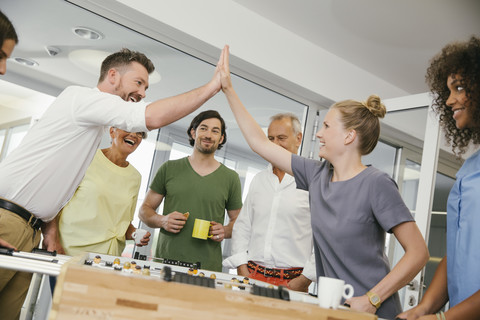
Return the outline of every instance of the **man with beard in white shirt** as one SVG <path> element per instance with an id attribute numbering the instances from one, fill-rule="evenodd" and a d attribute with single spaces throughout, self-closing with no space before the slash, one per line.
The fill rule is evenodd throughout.
<path id="1" fill-rule="evenodd" d="M 223 262 L 224 267 L 236 268 L 239 275 L 277 285 L 284 285 L 294 290 L 307 291 L 310 284 L 316 277 L 312 235 L 308 192 L 297 189 L 294 178 L 283 171 L 269 164 L 267 169 L 257 174 L 251 182 L 246 200 L 233 229 L 232 240 L 232 255 Z M 268 129 L 268 136 L 269 140 L 291 152 L 296 154 L 301 143 L 302 137 L 300 122 L 294 114 L 286 113 L 273 116 Z"/>

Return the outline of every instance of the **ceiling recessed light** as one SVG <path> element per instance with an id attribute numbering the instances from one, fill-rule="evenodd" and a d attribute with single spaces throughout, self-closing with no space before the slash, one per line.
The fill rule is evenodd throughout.
<path id="1" fill-rule="evenodd" d="M 73 50 L 68 53 L 68 59 L 75 65 L 81 69 L 90 73 L 93 75 L 98 76 L 100 71 L 100 69 L 102 62 L 110 53 L 105 51 L 88 49 L 79 49 L 77 50 Z"/>
<path id="2" fill-rule="evenodd" d="M 99 32 L 90 28 L 84 27 L 75 27 L 71 30 L 78 36 L 84 39 L 91 40 L 99 40 L 104 38 L 103 34 L 102 34 Z"/>
<path id="3" fill-rule="evenodd" d="M 54 56 L 58 55 L 61 51 L 58 47 L 50 46 L 46 46 L 45 48 L 48 54 L 53 57 Z"/>
<path id="4" fill-rule="evenodd" d="M 28 58 L 14 57 L 13 59 L 17 62 L 23 65 L 25 65 L 31 67 L 39 66 L 39 63 L 38 63 L 32 59 Z"/>

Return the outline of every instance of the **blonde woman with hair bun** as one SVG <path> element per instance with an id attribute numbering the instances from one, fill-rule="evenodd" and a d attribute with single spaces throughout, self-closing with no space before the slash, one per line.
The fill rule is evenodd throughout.
<path id="1" fill-rule="evenodd" d="M 340 112 L 345 127 L 355 130 L 358 134 L 360 139 L 359 148 L 361 155 L 366 155 L 372 152 L 376 145 L 380 134 L 380 123 L 379 118 L 383 118 L 386 113 L 386 109 L 380 99 L 377 95 L 371 95 L 366 102 L 361 102 L 353 100 L 346 100 L 335 104 L 331 106 Z"/>
<path id="2" fill-rule="evenodd" d="M 397 291 L 409 283 L 424 266 L 429 257 L 425 242 L 409 210 L 402 200 L 395 182 L 387 174 L 361 162 L 361 157 L 371 152 L 376 145 L 380 131 L 380 119 L 385 115 L 386 111 L 378 96 L 372 95 L 364 102 L 348 100 L 334 104 L 327 113 L 322 128 L 315 134 L 320 142 L 319 156 L 326 161 L 319 161 L 298 156 L 269 141 L 260 127 L 241 102 L 232 85 L 227 53 L 219 64 L 223 91 L 240 128 L 250 147 L 271 164 L 295 177 L 297 188 L 309 191 L 312 229 L 315 252 L 317 277 L 323 276 L 341 279 L 354 286 L 355 297 L 344 302 L 354 310 L 373 313 L 380 317 L 392 319 L 400 312 L 401 308 Z M 405 254 L 391 271 L 385 251 L 385 232 L 393 233 L 404 249 Z"/>

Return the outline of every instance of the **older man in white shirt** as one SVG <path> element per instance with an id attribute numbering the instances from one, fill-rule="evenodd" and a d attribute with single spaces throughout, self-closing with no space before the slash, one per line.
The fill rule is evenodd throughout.
<path id="1" fill-rule="evenodd" d="M 246 200 L 233 228 L 232 241 L 232 255 L 223 262 L 224 267 L 236 268 L 239 275 L 267 282 L 276 285 L 283 285 L 297 291 L 307 291 L 310 283 L 316 279 L 314 257 L 308 192 L 297 189 L 294 178 L 270 164 L 267 169 L 257 174 L 252 180 Z M 302 140 L 301 126 L 299 120 L 294 114 L 286 113 L 273 116 L 268 129 L 268 137 L 271 141 L 296 154 Z"/>

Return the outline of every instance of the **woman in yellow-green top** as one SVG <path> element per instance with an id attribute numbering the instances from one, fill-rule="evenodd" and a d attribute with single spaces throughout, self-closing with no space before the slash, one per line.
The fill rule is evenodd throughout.
<path id="1" fill-rule="evenodd" d="M 109 132 L 113 142 L 110 148 L 102 149 L 97 151 L 81 183 L 73 196 L 59 214 L 59 231 L 60 241 L 67 255 L 74 255 L 84 252 L 92 252 L 120 256 L 125 246 L 125 240 L 132 240 L 132 233 L 137 229 L 131 224 L 135 209 L 142 175 L 126 160 L 131 153 L 135 151 L 145 136 L 143 132 L 132 133 L 111 127 Z M 141 245 L 145 245 L 149 242 L 150 233 L 146 233 Z"/>

